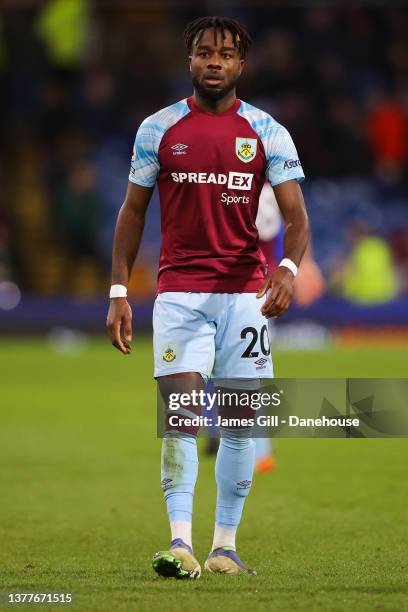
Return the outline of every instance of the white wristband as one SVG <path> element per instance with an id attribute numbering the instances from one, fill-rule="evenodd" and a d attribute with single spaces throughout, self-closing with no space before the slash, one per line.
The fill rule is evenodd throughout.
<path id="1" fill-rule="evenodd" d="M 291 260 L 288 258 L 283 258 L 280 263 L 278 267 L 285 267 L 289 269 L 293 274 L 295 276 L 297 275 L 298 269 L 297 265 Z"/>
<path id="2" fill-rule="evenodd" d="M 111 298 L 116 298 L 127 297 L 127 287 L 123 285 L 119 284 L 115 284 L 111 286 L 109 296 Z"/>

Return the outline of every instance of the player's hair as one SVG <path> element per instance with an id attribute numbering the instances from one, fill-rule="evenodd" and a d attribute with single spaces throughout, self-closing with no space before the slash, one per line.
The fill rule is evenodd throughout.
<path id="1" fill-rule="evenodd" d="M 248 31 L 244 25 L 233 19 L 215 16 L 204 16 L 196 19 L 188 24 L 184 31 L 184 39 L 188 52 L 191 53 L 193 44 L 198 44 L 205 30 L 210 28 L 214 28 L 214 43 L 216 43 L 216 32 L 220 30 L 223 40 L 225 37 L 225 31 L 227 30 L 231 33 L 234 43 L 242 59 L 246 58 L 252 39 Z"/>

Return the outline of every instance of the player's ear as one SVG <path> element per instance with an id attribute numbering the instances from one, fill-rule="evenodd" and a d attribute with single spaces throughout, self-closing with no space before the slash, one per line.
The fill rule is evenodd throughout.
<path id="1" fill-rule="evenodd" d="M 190 72 L 192 71 L 191 67 L 191 63 L 192 57 L 190 54 L 188 57 L 189 68 Z"/>
<path id="2" fill-rule="evenodd" d="M 241 75 L 244 68 L 244 65 L 245 63 L 244 59 L 240 59 L 239 64 L 239 76 Z"/>

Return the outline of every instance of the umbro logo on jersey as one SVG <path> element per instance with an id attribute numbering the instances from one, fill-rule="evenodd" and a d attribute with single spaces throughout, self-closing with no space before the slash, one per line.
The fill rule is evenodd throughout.
<path id="1" fill-rule="evenodd" d="M 187 152 L 184 150 L 188 148 L 188 145 L 182 144 L 183 143 L 178 143 L 170 147 L 173 151 L 173 155 L 185 155 Z"/>
<path id="2" fill-rule="evenodd" d="M 190 172 L 186 173 L 182 172 L 181 173 L 173 172 L 171 176 L 174 182 L 183 183 L 183 182 L 205 184 L 214 183 L 212 184 L 227 185 L 228 189 L 241 190 L 250 190 L 252 185 L 253 175 L 252 173 L 229 172 L 228 175 L 219 173 Z"/>

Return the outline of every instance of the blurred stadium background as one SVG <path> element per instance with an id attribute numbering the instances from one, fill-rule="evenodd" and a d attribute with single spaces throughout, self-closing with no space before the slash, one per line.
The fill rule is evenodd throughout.
<path id="1" fill-rule="evenodd" d="M 150 206 L 142 248 L 133 273 L 130 290 L 135 322 L 134 352 L 128 359 L 118 355 L 104 335 L 114 222 L 124 196 L 134 135 L 143 117 L 192 92 L 181 35 L 187 21 L 203 14 L 226 14 L 244 21 L 255 39 L 238 95 L 271 113 L 292 132 L 308 179 L 302 184 L 312 223 L 314 255 L 326 278 L 326 293 L 308 309 L 293 305 L 277 324 L 273 347 L 276 374 L 281 377 L 408 377 L 408 13 L 393 3 L 291 3 L 266 1 L 88 0 L 3 0 L 0 15 L 0 334 L 1 391 L 0 416 L 0 589 L 75 592 L 80 610 L 180 610 L 181 605 L 198 610 L 271 610 L 272 601 L 280 610 L 406 610 L 407 525 L 406 440 L 281 440 L 277 449 L 277 472 L 259 476 L 248 502 L 239 540 L 248 562 L 260 571 L 255 583 L 244 576 L 233 582 L 205 575 L 199 585 L 154 580 L 148 558 L 167 542 L 168 531 L 159 480 L 159 456 L 150 334 L 160 236 L 159 205 L 155 195 Z M 195 508 L 194 547 L 200 560 L 209 552 L 215 494 L 213 457 L 202 456 Z"/>
<path id="2" fill-rule="evenodd" d="M 314 254 L 328 285 L 324 296 L 309 308 L 292 307 L 277 325 L 276 344 L 287 348 L 318 348 L 334 338 L 341 343 L 374 341 L 408 343 L 408 25 L 407 11 L 397 5 L 338 3 L 332 7 L 311 3 L 300 6 L 269 2 L 203 2 L 103 0 L 5 0 L 0 17 L 0 127 L 1 131 L 0 296 L 0 334 L 18 334 L 72 331 L 104 332 L 112 239 L 116 215 L 123 200 L 135 131 L 143 118 L 163 106 L 190 94 L 191 86 L 181 34 L 186 22 L 203 13 L 225 12 L 245 22 L 253 35 L 254 43 L 238 95 L 271 113 L 291 131 L 307 176 L 303 186 L 312 224 Z M 143 245 L 133 273 L 130 289 L 137 329 L 149 330 L 160 241 L 159 204 L 155 195 L 149 211 Z"/>

